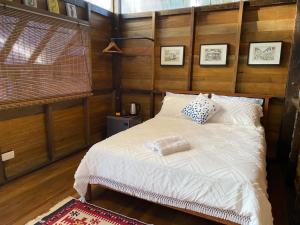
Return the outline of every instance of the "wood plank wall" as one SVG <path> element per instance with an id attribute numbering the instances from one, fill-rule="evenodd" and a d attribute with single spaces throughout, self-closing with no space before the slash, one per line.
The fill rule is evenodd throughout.
<path id="1" fill-rule="evenodd" d="M 130 102 L 139 102 L 142 106 L 142 114 L 146 120 L 151 117 L 151 93 L 157 92 L 161 89 L 182 90 L 198 90 L 215 92 L 269 94 L 275 96 L 284 97 L 288 73 L 288 67 L 295 24 L 296 2 L 274 4 L 270 1 L 259 6 L 249 4 L 249 2 L 228 4 L 214 7 L 198 7 L 194 9 L 189 9 L 162 11 L 156 13 L 155 70 L 154 77 L 152 77 L 151 64 L 151 43 L 147 41 L 123 41 L 122 46 L 125 52 L 122 58 L 121 77 L 123 93 L 123 108 L 127 110 Z M 256 42 L 258 41 L 283 41 L 282 62 L 280 66 L 247 66 L 247 59 L 249 42 Z M 205 67 L 199 65 L 199 53 L 201 44 L 211 44 L 214 43 L 229 43 L 228 65 L 224 67 Z M 122 36 L 146 36 L 151 37 L 152 28 L 151 24 L 152 18 L 150 13 L 123 15 L 121 22 Z M 274 158 L 276 155 L 279 133 L 283 111 L 283 99 L 272 99 L 270 109 L 269 130 L 268 135 L 269 157 Z M 160 66 L 160 45 L 185 45 L 185 63 L 183 67 L 170 67 Z M 160 110 L 161 100 L 160 95 L 156 95 L 154 104 L 156 113 Z M 150 80 L 154 78 L 154 85 L 152 88 Z"/>
<path id="2" fill-rule="evenodd" d="M 81 7 L 77 7 L 78 18 L 85 20 L 89 19 L 91 26 L 91 53 L 89 59 L 91 66 L 94 96 L 84 99 L 73 100 L 44 106 L 35 106 L 0 112 L 0 152 L 3 153 L 11 150 L 15 150 L 15 158 L 6 162 L 0 164 L 0 184 L 14 178 L 75 152 L 86 148 L 90 145 L 99 141 L 105 136 L 106 115 L 112 113 L 113 106 L 112 69 L 111 56 L 102 54 L 102 50 L 107 44 L 112 32 L 112 21 L 110 16 L 104 16 L 94 12 L 87 12 L 86 8 Z M 38 0 L 38 8 L 47 9 L 46 1 L 42 0 Z M 63 1 L 59 1 L 61 14 L 66 15 L 65 5 Z M 22 3 L 18 0 L 14 2 Z"/>

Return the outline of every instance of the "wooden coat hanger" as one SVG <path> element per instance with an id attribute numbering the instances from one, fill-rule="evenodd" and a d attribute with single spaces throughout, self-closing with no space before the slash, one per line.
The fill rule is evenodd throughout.
<path id="1" fill-rule="evenodd" d="M 103 53 L 113 53 L 122 54 L 123 52 L 118 46 L 115 42 L 115 41 L 112 40 L 109 44 L 103 51 Z"/>
<path id="2" fill-rule="evenodd" d="M 114 37 L 116 38 L 111 38 L 111 40 L 109 44 L 103 51 L 103 53 L 110 53 L 110 54 L 112 53 L 123 54 L 123 52 L 118 46 L 115 42 L 115 40 L 145 40 L 154 41 L 154 39 L 153 38 L 145 37 Z"/>

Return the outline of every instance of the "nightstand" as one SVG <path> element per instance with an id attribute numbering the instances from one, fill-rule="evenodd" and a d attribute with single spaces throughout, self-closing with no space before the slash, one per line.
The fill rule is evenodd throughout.
<path id="1" fill-rule="evenodd" d="M 123 131 L 141 123 L 142 123 L 142 117 L 140 116 L 107 116 L 107 137 L 109 137 L 119 132 Z"/>

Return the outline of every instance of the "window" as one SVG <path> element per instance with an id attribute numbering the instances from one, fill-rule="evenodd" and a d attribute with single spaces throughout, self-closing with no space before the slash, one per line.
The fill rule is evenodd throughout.
<path id="1" fill-rule="evenodd" d="M 209 5 L 226 3 L 233 2 L 237 2 L 240 0 L 121 0 L 122 7 L 122 13 L 134 13 L 138 12 L 155 11 L 172 9 L 183 8 L 194 6 L 202 6 Z"/>
<path id="2" fill-rule="evenodd" d="M 85 0 L 85 1 L 93 4 L 100 7 L 112 12 L 113 10 L 113 0 Z"/>
<path id="3" fill-rule="evenodd" d="M 44 24 L 36 22 L 29 21 L 28 24 L 25 25 L 24 29 L 18 38 L 18 39 L 14 44 L 8 56 L 5 61 L 5 63 L 10 64 L 22 64 L 28 62 L 28 61 L 47 33 L 47 28 L 48 30 L 50 26 L 48 24 Z"/>
<path id="4" fill-rule="evenodd" d="M 90 44 L 89 29 L 87 26 L 35 14 L 8 7 L 0 7 L 0 105 L 0 109 L 35 104 L 46 104 L 61 99 L 81 97 L 90 95 L 91 91 L 91 84 L 90 73 L 88 63 L 89 48 Z"/>

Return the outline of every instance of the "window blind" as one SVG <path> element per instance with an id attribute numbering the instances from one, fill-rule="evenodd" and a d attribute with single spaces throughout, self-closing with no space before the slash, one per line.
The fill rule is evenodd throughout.
<path id="1" fill-rule="evenodd" d="M 74 98 L 91 94 L 91 83 L 89 61 L 88 57 L 90 44 L 89 27 L 57 18 L 45 16 L 13 8 L 0 6 L 0 109 L 15 107 L 37 103 L 44 104 L 66 98 Z"/>

